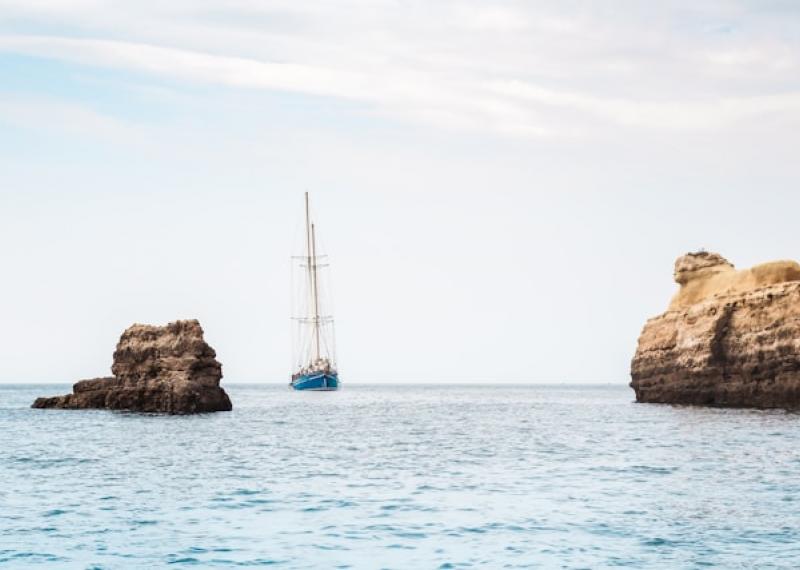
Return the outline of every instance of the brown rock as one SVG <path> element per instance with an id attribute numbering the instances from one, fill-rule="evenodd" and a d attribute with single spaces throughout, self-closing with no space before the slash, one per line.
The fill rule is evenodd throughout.
<path id="1" fill-rule="evenodd" d="M 113 377 L 79 381 L 74 385 L 72 394 L 48 398 L 38 398 L 31 407 L 77 409 L 96 408 L 177 414 L 182 414 L 232 410 L 232 406 L 227 394 L 219 385 L 222 376 L 221 365 L 216 359 L 215 351 L 203 340 L 203 330 L 197 320 L 174 322 L 162 327 L 136 324 L 127 329 L 121 337 L 114 355 L 112 369 Z"/>
<path id="2" fill-rule="evenodd" d="M 800 409 L 800 264 L 787 261 L 774 262 L 737 272 L 729 262 L 717 254 L 701 252 L 684 256 L 675 261 L 675 279 L 681 286 L 666 313 L 648 320 L 641 334 L 632 364 L 632 387 L 635 391 L 637 401 L 721 406 Z"/>

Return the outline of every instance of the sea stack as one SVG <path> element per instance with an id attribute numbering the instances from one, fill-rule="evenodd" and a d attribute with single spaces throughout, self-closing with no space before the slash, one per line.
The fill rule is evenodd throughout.
<path id="1" fill-rule="evenodd" d="M 638 346 L 632 362 L 632 387 L 639 402 L 741 407 L 800 409 L 800 264 L 793 261 L 775 261 L 739 271 L 720 254 L 701 251 L 681 256 L 675 263 L 674 279 L 681 286 L 666 312 L 647 321 L 638 341 Z"/>
<path id="2" fill-rule="evenodd" d="M 62 396 L 36 399 L 32 407 L 38 408 L 88 409 L 93 408 L 175 414 L 187 414 L 232 410 L 230 398 L 219 385 L 222 377 L 221 364 L 216 359 L 216 352 L 203 340 L 203 330 L 197 320 L 183 320 L 160 326 L 134 324 L 122 334 L 113 356 L 112 377 L 78 381 L 73 387 L 73 393 Z"/>

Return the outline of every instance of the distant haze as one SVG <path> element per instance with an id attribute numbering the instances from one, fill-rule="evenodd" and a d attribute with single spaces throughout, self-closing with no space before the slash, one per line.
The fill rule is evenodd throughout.
<path id="1" fill-rule="evenodd" d="M 671 266 L 678 255 L 701 248 L 719 252 L 740 268 L 771 259 L 800 258 L 800 35 L 800 4 L 786 1 L 636 2 L 403 2 L 348 0 L 338 2 L 76 1 L 0 0 L 0 382 L 61 382 L 108 374 L 115 343 L 127 325 L 198 317 L 223 364 L 224 382 L 289 382 L 289 267 L 305 189 L 310 191 L 325 248 L 331 257 L 341 375 L 344 381 L 626 382 L 638 334 L 646 319 L 665 310 L 675 289 Z"/>

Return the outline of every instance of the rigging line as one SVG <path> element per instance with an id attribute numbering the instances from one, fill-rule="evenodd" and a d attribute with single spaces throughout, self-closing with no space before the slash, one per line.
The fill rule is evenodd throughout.
<path id="1" fill-rule="evenodd" d="M 309 294 L 310 296 L 315 294 L 315 287 L 312 262 L 312 231 L 310 219 L 309 194 L 306 190 L 305 195 L 306 225 L 307 267 L 309 282 Z M 309 314 L 311 307 L 311 301 L 308 308 Z M 313 352 L 313 348 L 310 352 Z"/>
<path id="2" fill-rule="evenodd" d="M 316 253 L 315 225 L 312 222 L 311 227 L 312 242 L 313 274 L 313 285 L 314 289 L 313 293 L 314 297 L 315 325 L 316 349 L 316 360 L 319 360 L 320 356 L 320 340 L 319 336 L 320 321 L 317 282 Z"/>

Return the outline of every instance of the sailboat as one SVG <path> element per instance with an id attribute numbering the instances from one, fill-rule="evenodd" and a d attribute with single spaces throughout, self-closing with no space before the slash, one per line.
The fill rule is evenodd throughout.
<path id="1" fill-rule="evenodd" d="M 293 264 L 293 339 L 294 373 L 292 374 L 290 386 L 296 390 L 330 391 L 339 389 L 339 382 L 335 356 L 335 340 L 333 318 L 330 312 L 329 291 L 327 285 L 327 256 L 318 254 L 316 226 L 311 219 L 308 191 L 305 195 L 305 252 L 301 255 L 292 257 Z"/>

